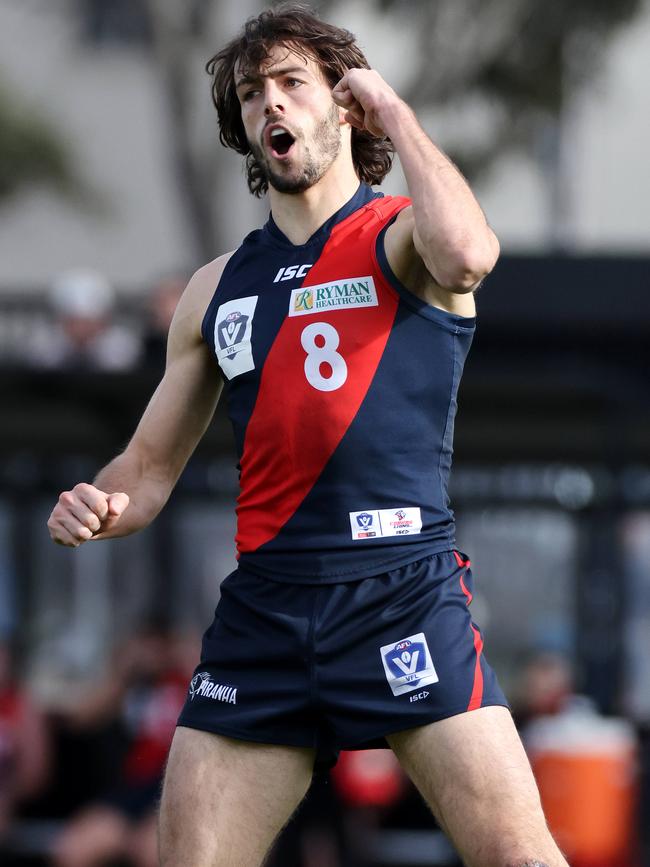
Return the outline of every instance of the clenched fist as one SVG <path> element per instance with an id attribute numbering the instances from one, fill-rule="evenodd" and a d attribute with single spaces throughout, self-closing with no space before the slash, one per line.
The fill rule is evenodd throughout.
<path id="1" fill-rule="evenodd" d="M 59 497 L 57 504 L 53 510 L 47 523 L 51 538 L 58 544 L 75 548 L 92 538 L 100 538 L 117 524 L 129 503 L 129 496 L 122 492 L 108 494 L 87 483 L 79 483 L 70 491 L 64 491 Z"/>
<path id="2" fill-rule="evenodd" d="M 345 110 L 344 119 L 353 126 L 362 130 L 366 130 L 375 136 L 382 137 L 387 134 L 381 115 L 384 111 L 389 111 L 402 102 L 395 92 L 374 69 L 349 69 L 333 89 L 332 98 L 337 105 Z"/>

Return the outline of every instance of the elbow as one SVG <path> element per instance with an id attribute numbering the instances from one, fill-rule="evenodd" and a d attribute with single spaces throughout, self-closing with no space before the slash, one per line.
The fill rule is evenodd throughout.
<path id="1" fill-rule="evenodd" d="M 465 294 L 476 290 L 484 279 L 493 269 L 498 259 L 500 251 L 499 242 L 492 230 L 488 228 L 488 233 L 482 243 L 471 243 L 459 246 L 449 251 L 448 256 L 430 263 L 425 260 L 426 266 L 438 284 L 447 291 L 459 294 Z"/>

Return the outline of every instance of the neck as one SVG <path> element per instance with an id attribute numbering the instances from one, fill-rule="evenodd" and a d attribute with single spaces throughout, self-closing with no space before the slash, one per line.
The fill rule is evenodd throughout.
<path id="1" fill-rule="evenodd" d="M 281 193 L 270 187 L 269 196 L 273 218 L 277 226 L 294 245 L 304 244 L 320 227 L 354 195 L 360 183 L 351 161 L 338 165 L 336 160 L 325 174 L 312 187 L 299 194 Z"/>

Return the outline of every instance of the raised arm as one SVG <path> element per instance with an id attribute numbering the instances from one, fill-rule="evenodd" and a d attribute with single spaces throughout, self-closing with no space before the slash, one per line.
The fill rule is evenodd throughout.
<path id="1" fill-rule="evenodd" d="M 75 548 L 85 541 L 127 535 L 147 526 L 164 506 L 179 476 L 212 417 L 221 389 L 221 380 L 200 334 L 202 317 L 222 272 L 227 256 L 200 269 L 190 281 L 179 303 L 169 332 L 166 371 L 125 451 L 100 471 L 93 484 L 81 483 L 61 494 L 48 522 L 50 536 L 56 543 Z"/>
<path id="2" fill-rule="evenodd" d="M 332 91 L 335 102 L 346 110 L 346 119 L 354 126 L 391 139 L 404 170 L 412 206 L 401 213 L 386 235 L 386 252 L 390 265 L 402 282 L 431 303 L 462 315 L 474 315 L 472 292 L 495 265 L 499 252 L 499 244 L 468 184 L 459 171 L 425 133 L 411 109 L 374 70 L 351 69 Z"/>

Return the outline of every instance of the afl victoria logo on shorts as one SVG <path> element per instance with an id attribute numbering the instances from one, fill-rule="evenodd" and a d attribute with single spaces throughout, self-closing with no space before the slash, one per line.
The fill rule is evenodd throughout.
<path id="1" fill-rule="evenodd" d="M 252 324 L 258 296 L 252 296 L 226 302 L 218 308 L 215 324 L 214 339 L 214 346 L 219 364 L 228 380 L 255 368 L 252 352 Z"/>
<path id="2" fill-rule="evenodd" d="M 380 652 L 387 680 L 395 696 L 412 691 L 428 684 L 437 683 L 439 679 L 433 663 L 424 633 L 419 633 L 403 639 L 393 644 L 386 645 L 380 648 Z"/>

